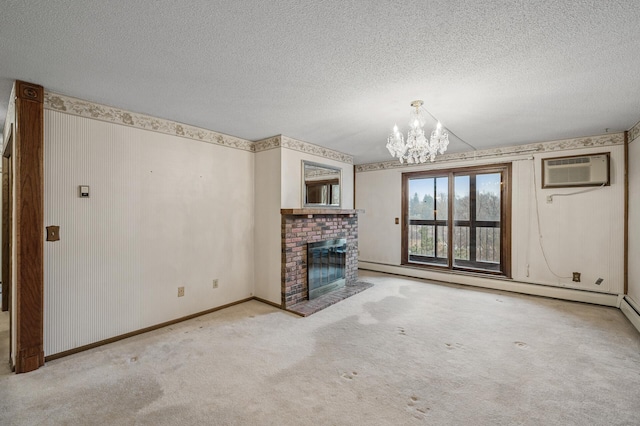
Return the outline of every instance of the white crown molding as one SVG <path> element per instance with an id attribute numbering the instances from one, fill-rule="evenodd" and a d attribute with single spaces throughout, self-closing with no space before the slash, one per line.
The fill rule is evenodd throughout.
<path id="1" fill-rule="evenodd" d="M 632 142 L 639 137 L 640 137 L 640 121 L 634 125 L 628 132 L 628 143 Z"/>
<path id="2" fill-rule="evenodd" d="M 55 93 L 45 91 L 44 108 L 69 114 L 136 128 L 177 136 L 223 146 L 254 152 L 254 143 L 250 141 L 209 130 L 179 123 L 172 121 L 153 117 L 87 101 Z"/>
<path id="3" fill-rule="evenodd" d="M 353 156 L 337 151 L 288 137 L 283 135 L 280 135 L 265 139 L 255 142 L 255 151 L 258 152 L 278 148 L 285 148 L 298 151 L 349 164 L 353 164 Z"/>
<path id="4" fill-rule="evenodd" d="M 487 157 L 493 157 L 497 158 L 522 154 L 528 154 L 561 151 L 585 148 L 611 146 L 624 144 L 624 133 L 616 133 L 597 136 L 568 139 L 522 145 L 459 153 L 446 154 L 441 156 L 436 157 L 434 164 L 446 162 L 470 160 Z M 380 170 L 400 168 L 422 167 L 426 164 L 401 164 L 398 160 L 375 163 L 356 165 L 356 172 L 376 171 Z"/>

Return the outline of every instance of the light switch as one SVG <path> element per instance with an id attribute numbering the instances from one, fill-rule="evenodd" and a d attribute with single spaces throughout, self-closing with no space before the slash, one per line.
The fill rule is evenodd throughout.
<path id="1" fill-rule="evenodd" d="M 60 240 L 59 228 L 61 227 L 57 226 L 47 226 L 46 229 L 46 241 L 56 241 Z"/>
<path id="2" fill-rule="evenodd" d="M 89 196 L 89 186 L 85 185 L 80 185 L 79 188 L 79 196 L 82 198 L 88 198 Z"/>

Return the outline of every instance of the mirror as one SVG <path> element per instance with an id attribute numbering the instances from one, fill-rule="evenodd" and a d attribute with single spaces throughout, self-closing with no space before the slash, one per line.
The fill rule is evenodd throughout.
<path id="1" fill-rule="evenodd" d="M 337 208 L 341 206 L 341 190 L 340 186 L 341 180 L 341 169 L 339 168 L 302 160 L 303 180 L 302 184 L 303 192 L 303 207 L 316 207 L 320 206 L 324 207 Z"/>

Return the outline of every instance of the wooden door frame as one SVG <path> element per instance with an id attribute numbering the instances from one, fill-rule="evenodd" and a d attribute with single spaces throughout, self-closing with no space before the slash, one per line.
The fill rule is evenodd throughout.
<path id="1" fill-rule="evenodd" d="M 15 293 L 12 297 L 15 302 L 15 325 L 15 344 L 12 354 L 15 359 L 15 373 L 34 371 L 44 364 L 43 331 L 44 293 L 44 91 L 42 86 L 20 81 L 15 81 L 15 125 L 13 129 L 13 186 L 14 190 L 13 245 L 12 273 L 15 280 L 11 283 Z"/>

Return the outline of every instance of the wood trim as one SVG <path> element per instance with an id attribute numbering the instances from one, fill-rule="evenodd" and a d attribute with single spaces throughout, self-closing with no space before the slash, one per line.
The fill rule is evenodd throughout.
<path id="1" fill-rule="evenodd" d="M 364 210 L 346 209 L 325 207 L 321 208 L 314 208 L 292 209 L 281 209 L 281 215 L 291 216 L 302 215 L 351 215 L 360 213 L 364 213 Z"/>
<path id="2" fill-rule="evenodd" d="M 500 163 L 477 166 L 472 166 L 447 169 L 428 170 L 402 173 L 402 205 L 401 266 L 407 266 L 443 272 L 465 271 L 486 276 L 500 276 L 508 279 L 512 278 L 511 255 L 512 244 L 511 239 L 511 229 L 512 223 L 511 219 L 512 203 L 511 194 L 512 182 L 512 163 Z M 429 178 L 448 177 L 449 181 L 449 192 L 452 193 L 454 174 L 475 173 L 479 171 L 483 173 L 501 173 L 505 177 L 501 189 L 502 205 L 507 207 L 501 210 L 501 258 L 502 272 L 486 271 L 478 272 L 473 269 L 453 266 L 453 257 L 451 239 L 454 232 L 448 232 L 449 237 L 448 246 L 448 266 L 440 265 L 425 265 L 409 262 L 408 249 L 408 226 L 409 222 L 408 189 L 408 180 L 415 177 L 425 177 Z M 453 199 L 449 196 L 449 212 L 453 212 Z M 449 223 L 452 227 L 453 220 Z"/>
<path id="3" fill-rule="evenodd" d="M 448 204 L 447 208 L 450 216 L 449 222 L 447 225 L 447 267 L 451 270 L 453 267 L 453 259 L 454 255 L 453 246 L 453 230 L 455 225 L 454 210 L 454 200 L 455 196 L 448 196 L 447 204 Z M 454 194 L 454 179 L 451 174 L 448 179 L 448 194 Z M 471 194 L 471 196 L 475 198 L 475 193 Z M 473 212 L 473 216 L 475 216 L 475 212 Z M 436 202 L 434 199 L 434 205 Z"/>
<path id="4" fill-rule="evenodd" d="M 451 173 L 474 173 L 478 170 L 482 170 L 488 173 L 497 172 L 503 170 L 505 166 L 510 166 L 512 163 L 494 163 L 496 164 L 491 164 L 476 166 L 469 166 L 453 168 L 449 168 L 437 169 L 403 173 L 403 179 L 405 175 L 409 178 L 417 176 L 442 177 L 446 177 Z"/>
<path id="5" fill-rule="evenodd" d="M 409 178 L 415 173 L 402 173 L 401 196 L 401 264 L 405 265 L 409 263 L 408 252 L 408 225 L 409 221 L 408 184 Z"/>
<path id="6" fill-rule="evenodd" d="M 629 258 L 629 181 L 629 148 L 628 131 L 624 131 L 624 136 L 624 232 L 624 258 L 623 281 L 624 288 L 623 293 L 628 295 L 628 290 Z"/>
<path id="7" fill-rule="evenodd" d="M 285 309 L 283 305 L 282 304 L 278 304 L 259 297 L 254 296 L 253 299 L 260 302 L 274 307 L 280 309 Z"/>
<path id="8" fill-rule="evenodd" d="M 76 348 L 50 355 L 45 357 L 45 361 L 51 361 L 88 350 L 92 349 L 112 343 L 162 328 L 215 312 L 221 310 L 243 303 L 256 299 L 255 297 L 250 297 L 238 301 L 229 303 L 221 306 L 196 313 L 148 327 L 113 337 L 96 342 Z"/>
<path id="9" fill-rule="evenodd" d="M 16 308 L 16 346 L 14 350 L 16 357 L 15 365 L 17 374 L 32 371 L 44 365 L 43 336 L 43 323 L 44 243 L 43 239 L 44 209 L 44 116 L 43 107 L 44 91 L 42 86 L 16 81 L 15 122 L 14 136 L 15 216 L 15 255 L 14 264 Z"/>
<path id="10" fill-rule="evenodd" d="M 506 168 L 505 173 L 507 178 L 503 181 L 501 197 L 504 197 L 504 201 L 503 205 L 508 207 L 504 210 L 503 208 L 501 220 L 503 225 L 502 230 L 503 238 L 501 242 L 503 248 L 501 251 L 501 261 L 505 277 L 512 278 L 512 266 L 511 262 L 512 246 L 512 212 L 513 208 L 512 201 L 512 163 L 505 164 Z"/>

